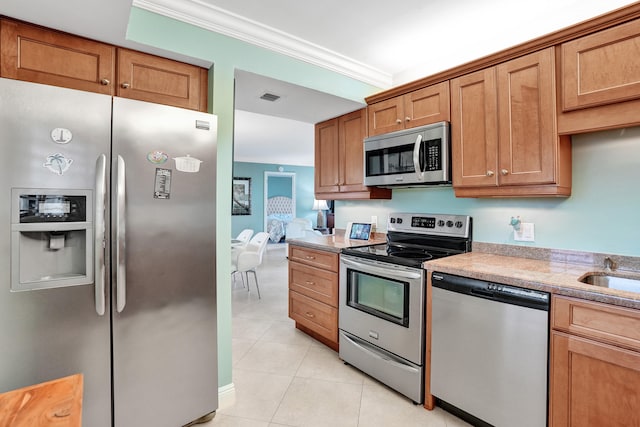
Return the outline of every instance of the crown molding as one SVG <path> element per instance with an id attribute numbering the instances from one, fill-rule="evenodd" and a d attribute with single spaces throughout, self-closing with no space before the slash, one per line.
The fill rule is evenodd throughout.
<path id="1" fill-rule="evenodd" d="M 392 87 L 392 76 L 389 74 L 335 52 L 281 31 L 198 0 L 133 0 L 132 6 L 212 31 L 310 63 L 377 87 L 383 89 Z"/>

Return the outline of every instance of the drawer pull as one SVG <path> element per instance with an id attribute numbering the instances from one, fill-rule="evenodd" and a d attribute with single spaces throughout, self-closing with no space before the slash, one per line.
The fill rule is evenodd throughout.
<path id="1" fill-rule="evenodd" d="M 306 312 L 305 315 L 306 317 L 311 318 L 315 318 L 315 315 L 314 314 L 310 312 Z"/>
<path id="2" fill-rule="evenodd" d="M 305 259 L 309 260 L 313 260 L 317 258 L 314 256 L 305 256 Z"/>
<path id="3" fill-rule="evenodd" d="M 306 286 L 307 285 L 311 285 L 311 286 L 315 285 L 315 282 L 311 281 L 305 281 Z"/>

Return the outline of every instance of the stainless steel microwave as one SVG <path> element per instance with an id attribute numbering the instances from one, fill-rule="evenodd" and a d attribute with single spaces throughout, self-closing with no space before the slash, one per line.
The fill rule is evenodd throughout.
<path id="1" fill-rule="evenodd" d="M 403 186 L 442 185 L 451 184 L 451 165 L 449 127 L 449 122 L 441 122 L 424 126 L 365 138 L 364 143 L 364 165 L 365 177 L 364 181 L 366 186 L 397 187 Z"/>

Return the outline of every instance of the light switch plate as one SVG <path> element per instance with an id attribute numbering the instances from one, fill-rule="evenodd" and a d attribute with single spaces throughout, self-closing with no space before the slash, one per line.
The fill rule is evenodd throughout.
<path id="1" fill-rule="evenodd" d="M 534 223 L 520 223 L 520 230 L 514 230 L 514 241 L 534 241 L 535 239 L 534 227 Z"/>

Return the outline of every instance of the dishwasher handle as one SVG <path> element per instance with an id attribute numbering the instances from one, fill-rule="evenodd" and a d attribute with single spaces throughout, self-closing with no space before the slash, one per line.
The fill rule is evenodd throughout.
<path id="1" fill-rule="evenodd" d="M 550 299 L 550 294 L 546 292 L 490 282 L 459 276 L 444 273 L 432 272 L 432 286 L 438 288 L 457 293 L 468 295 L 472 297 L 481 298 L 501 303 L 511 304 L 545 311 L 549 311 Z"/>

